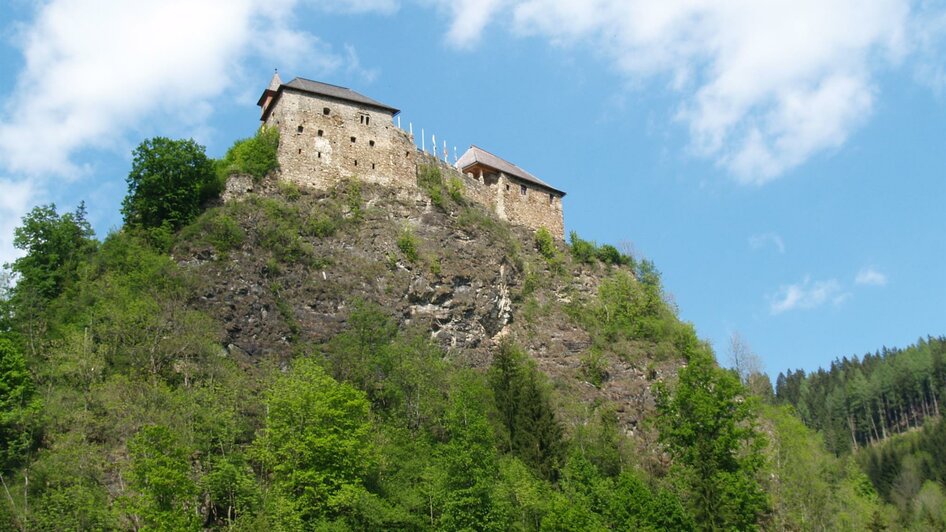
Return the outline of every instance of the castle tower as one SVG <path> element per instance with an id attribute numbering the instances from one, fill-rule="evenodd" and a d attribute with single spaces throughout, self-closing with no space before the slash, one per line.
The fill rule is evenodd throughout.
<path id="1" fill-rule="evenodd" d="M 416 150 L 409 135 L 396 127 L 393 121 L 399 110 L 347 88 L 298 77 L 282 84 L 277 72 L 259 99 L 262 124 L 279 130 L 280 140 L 277 153 L 283 179 L 302 185 L 323 189 L 330 188 L 343 179 L 352 178 L 385 184 L 401 183 L 413 186 L 416 179 Z"/>
<path id="2" fill-rule="evenodd" d="M 265 89 L 257 104 L 261 109 L 261 121 L 267 112 L 268 108 L 282 83 L 277 70 L 274 74 L 267 89 Z"/>

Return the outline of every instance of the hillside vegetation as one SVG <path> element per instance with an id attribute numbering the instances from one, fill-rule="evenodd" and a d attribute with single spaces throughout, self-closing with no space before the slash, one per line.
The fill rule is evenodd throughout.
<path id="1" fill-rule="evenodd" d="M 711 347 L 676 315 L 653 264 L 573 235 L 569 245 L 507 224 L 463 198 L 463 188 L 443 180 L 436 168 L 423 168 L 417 190 L 391 190 L 351 180 L 330 191 L 304 191 L 275 179 L 274 141 L 261 133 L 250 148 L 234 148 L 223 162 L 204 163 L 203 149 L 188 141 L 147 141 L 136 151 L 122 229 L 96 241 L 82 208 L 61 215 L 53 205 L 37 207 L 24 218 L 14 242 L 26 254 L 8 267 L 17 280 L 0 297 L 0 481 L 0 528 L 16 530 L 426 530 L 857 530 L 900 526 L 894 507 L 885 504 L 852 459 L 836 456 L 785 406 L 764 405 L 748 392 L 737 373 L 717 367 Z M 207 196 L 208 187 L 159 179 L 169 166 L 196 169 L 203 184 L 233 172 L 261 172 L 255 162 L 270 160 L 256 192 L 222 204 Z"/>

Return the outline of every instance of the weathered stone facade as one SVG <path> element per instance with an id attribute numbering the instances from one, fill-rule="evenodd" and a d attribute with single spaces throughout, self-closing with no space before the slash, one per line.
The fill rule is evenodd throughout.
<path id="1" fill-rule="evenodd" d="M 278 153 L 283 179 L 302 185 L 324 189 L 332 186 L 342 179 L 356 177 L 365 181 L 391 185 L 396 184 L 414 184 L 416 172 L 415 147 L 409 136 L 392 123 L 392 114 L 353 103 L 314 97 L 301 91 L 284 90 L 272 104 L 273 108 L 263 123 L 280 131 L 280 140 Z"/>
<path id="2" fill-rule="evenodd" d="M 490 157 L 486 164 L 477 164 L 471 172 L 461 165 L 467 154 L 458 162 L 458 169 L 418 151 L 412 137 L 392 123 L 397 110 L 344 88 L 297 78 L 285 85 L 276 76 L 260 99 L 263 124 L 280 132 L 278 155 L 281 169 L 279 178 L 299 185 L 321 189 L 331 188 L 343 179 L 354 178 L 389 186 L 416 187 L 417 165 L 435 162 L 447 171 L 462 177 L 470 199 L 489 206 L 503 219 L 534 229 L 544 227 L 560 239 L 564 237 L 562 198 L 564 194 L 511 164 L 476 147 L 470 149 Z"/>

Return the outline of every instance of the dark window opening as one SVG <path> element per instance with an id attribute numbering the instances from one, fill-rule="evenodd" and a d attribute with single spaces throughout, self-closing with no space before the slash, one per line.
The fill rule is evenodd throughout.
<path id="1" fill-rule="evenodd" d="M 553 194 L 549 194 L 549 203 L 551 206 L 554 202 L 554 196 Z"/>
<path id="2" fill-rule="evenodd" d="M 321 152 L 318 152 L 317 157 L 317 158 L 321 158 Z"/>
<path id="3" fill-rule="evenodd" d="M 318 130 L 317 132 L 317 136 L 320 137 L 322 137 L 324 132 L 322 131 L 324 130 Z"/>
<path id="4" fill-rule="evenodd" d="M 371 169 L 374 170 L 375 168 L 375 163 L 372 163 L 371 165 Z"/>
<path id="5" fill-rule="evenodd" d="M 369 146 L 372 147 L 376 146 L 375 145 L 375 141 L 374 140 L 370 140 L 369 142 Z"/>
<path id="6" fill-rule="evenodd" d="M 299 155 L 300 154 L 302 153 L 302 149 L 300 147 L 298 150 Z"/>
<path id="7" fill-rule="evenodd" d="M 356 160 L 358 159 L 354 160 L 354 166 L 358 166 L 358 161 Z"/>
<path id="8" fill-rule="evenodd" d="M 510 190 L 510 186 L 511 185 L 507 184 L 505 186 L 506 191 L 509 191 Z"/>
<path id="9" fill-rule="evenodd" d="M 365 120 L 365 124 L 368 125 L 370 124 L 370 116 L 367 116 L 366 114 Z"/>
<path id="10" fill-rule="evenodd" d="M 527 189 L 525 185 L 520 185 L 520 195 L 521 195 L 525 196 L 527 193 Z"/>
<path id="11" fill-rule="evenodd" d="M 304 129 L 305 128 L 301 125 L 300 124 L 297 128 L 297 132 L 302 133 Z"/>
<path id="12" fill-rule="evenodd" d="M 328 107 L 324 107 L 326 108 L 323 108 L 323 114 L 327 116 L 328 115 L 330 114 L 330 109 Z"/>
<path id="13" fill-rule="evenodd" d="M 355 143 L 356 141 L 356 137 L 352 136 L 351 138 L 350 136 L 351 143 Z"/>

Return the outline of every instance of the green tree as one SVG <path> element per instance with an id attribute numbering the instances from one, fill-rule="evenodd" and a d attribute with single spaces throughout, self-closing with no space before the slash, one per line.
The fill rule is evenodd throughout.
<path id="1" fill-rule="evenodd" d="M 736 375 L 717 366 L 710 352 L 704 348 L 693 351 L 686 366 L 680 370 L 676 389 L 672 392 L 662 384 L 657 385 L 658 412 L 657 421 L 661 439 L 674 460 L 674 471 L 682 486 L 698 526 L 708 530 L 739 529 L 754 529 L 770 505 L 757 477 L 764 462 L 762 450 L 766 442 L 755 426 L 756 409 L 753 398 L 747 396 Z"/>
<path id="2" fill-rule="evenodd" d="M 35 391 L 34 385 L 22 355 L 10 340 L 0 337 L 0 474 L 21 462 L 34 440 L 33 430 L 38 426 L 38 417 L 41 410 L 41 402 Z"/>
<path id="3" fill-rule="evenodd" d="M 527 361 L 524 352 L 508 342 L 501 345 L 493 360 L 489 374 L 489 378 L 498 412 L 505 429 L 504 448 L 519 457 L 541 477 L 550 480 L 555 478 L 564 453 L 562 429 L 556 417 L 547 391 L 541 386 L 539 372 Z"/>
<path id="4" fill-rule="evenodd" d="M 311 527 L 323 520 L 334 520 L 350 512 L 368 495 L 363 482 L 376 465 L 376 452 L 371 440 L 372 428 L 369 418 L 369 404 L 364 393 L 345 383 L 338 383 L 311 359 L 297 359 L 290 373 L 279 377 L 265 395 L 264 400 L 267 410 L 265 427 L 255 443 L 257 455 L 270 475 L 277 502 L 276 513 L 285 527 L 291 529 Z"/>
<path id="5" fill-rule="evenodd" d="M 132 519 L 139 529 L 176 531 L 183 530 L 200 530 L 201 521 L 198 511 L 197 497 L 198 491 L 197 486 L 191 476 L 191 469 L 188 460 L 189 452 L 179 443 L 175 434 L 164 426 L 146 426 L 127 444 L 132 459 L 130 487 L 137 493 L 137 497 L 131 497 L 129 507 Z"/>
<path id="6" fill-rule="evenodd" d="M 469 372 L 459 373 L 445 417 L 445 426 L 450 439 L 446 444 L 440 446 L 438 460 L 442 513 L 439 525 L 446 530 L 507 530 L 509 516 L 503 514 L 502 505 L 494 504 L 493 490 L 498 474 L 498 458 L 496 453 L 492 429 L 487 417 L 489 398 L 489 391 L 479 376 Z"/>
<path id="7" fill-rule="evenodd" d="M 38 206 L 22 218 L 22 225 L 14 230 L 14 246 L 27 253 L 7 266 L 18 282 L 7 290 L 1 305 L 0 328 L 15 330 L 25 336 L 32 355 L 38 354 L 40 340 L 45 334 L 49 322 L 48 309 L 51 302 L 77 281 L 80 263 L 94 252 L 96 245 L 91 227 L 87 220 L 84 204 L 80 203 L 75 212 L 58 215 L 54 204 Z"/>
<path id="8" fill-rule="evenodd" d="M 149 229 L 164 227 L 171 230 L 176 230 L 196 217 L 199 213 L 203 202 L 220 192 L 220 182 L 217 178 L 212 161 L 206 156 L 204 147 L 191 140 L 172 140 L 161 136 L 143 141 L 134 151 L 132 168 L 127 178 L 128 192 L 122 203 L 122 212 L 127 226 Z"/>

